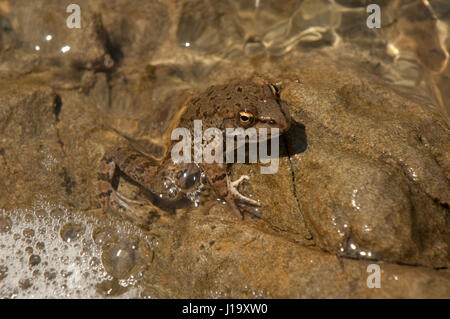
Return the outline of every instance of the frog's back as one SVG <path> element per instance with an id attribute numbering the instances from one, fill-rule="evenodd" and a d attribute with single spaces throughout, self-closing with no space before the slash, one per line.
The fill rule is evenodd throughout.
<path id="1" fill-rule="evenodd" d="M 204 127 L 221 127 L 222 122 L 226 119 L 231 119 L 241 109 L 247 106 L 255 106 L 260 102 L 261 92 L 261 85 L 248 81 L 239 81 L 221 85 L 214 85 L 210 87 L 205 91 L 189 101 L 185 112 L 180 123 L 182 127 L 191 127 L 194 120 L 202 120 Z"/>

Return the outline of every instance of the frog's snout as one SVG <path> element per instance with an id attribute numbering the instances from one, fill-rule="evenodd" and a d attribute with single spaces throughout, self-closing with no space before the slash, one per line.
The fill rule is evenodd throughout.
<path id="1" fill-rule="evenodd" d="M 256 125 L 261 128 L 265 128 L 269 129 L 273 128 L 277 128 L 279 129 L 279 133 L 282 134 L 289 130 L 291 123 L 291 119 L 289 111 L 286 106 L 281 106 L 281 108 L 275 113 L 277 114 L 272 114 L 272 116 L 261 116 L 258 118 L 260 123 L 260 125 Z"/>

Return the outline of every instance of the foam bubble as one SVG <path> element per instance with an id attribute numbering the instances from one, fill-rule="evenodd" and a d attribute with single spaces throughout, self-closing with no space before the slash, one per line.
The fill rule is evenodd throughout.
<path id="1" fill-rule="evenodd" d="M 139 265 L 143 260 L 139 255 L 140 245 L 151 249 L 151 242 L 141 230 L 129 223 L 112 220 L 100 221 L 96 218 L 81 212 L 73 212 L 64 207 L 56 205 L 40 200 L 30 209 L 0 210 L 0 298 L 100 298 L 105 296 L 127 298 L 138 298 L 142 290 L 140 286 L 142 276 Z"/>

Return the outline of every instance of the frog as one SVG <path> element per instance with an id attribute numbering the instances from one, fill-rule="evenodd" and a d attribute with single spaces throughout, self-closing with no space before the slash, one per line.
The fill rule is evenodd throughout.
<path id="1" fill-rule="evenodd" d="M 182 163 L 172 160 L 171 152 L 167 151 L 160 161 L 156 161 L 139 151 L 127 146 L 127 147 L 112 148 L 106 151 L 100 162 L 98 177 L 99 199 L 103 212 L 114 211 L 113 207 L 118 207 L 124 217 L 142 224 L 146 222 L 146 215 L 133 208 L 143 203 L 129 199 L 119 193 L 114 185 L 114 181 L 119 171 L 124 174 L 159 200 L 166 202 L 178 202 L 190 198 L 192 202 L 199 203 L 191 199 L 197 195 L 207 186 L 211 188 L 218 198 L 228 205 L 236 218 L 242 219 L 245 206 L 261 207 L 260 201 L 242 195 L 238 189 L 239 185 L 250 178 L 247 174 L 240 177 L 236 181 L 231 181 L 231 163 Z M 273 84 L 264 78 L 258 76 L 250 79 L 230 82 L 223 84 L 212 85 L 203 92 L 187 101 L 182 107 L 178 118 L 172 127 L 183 127 L 189 129 L 192 135 L 194 120 L 202 120 L 204 130 L 214 127 L 224 132 L 228 128 L 240 128 L 247 129 L 252 127 L 258 130 L 262 128 L 266 128 L 270 139 L 270 129 L 277 128 L 280 136 L 290 129 L 291 119 L 286 105 L 280 98 L 280 89 L 278 83 Z M 170 141 L 167 150 L 172 148 L 178 141 Z"/>

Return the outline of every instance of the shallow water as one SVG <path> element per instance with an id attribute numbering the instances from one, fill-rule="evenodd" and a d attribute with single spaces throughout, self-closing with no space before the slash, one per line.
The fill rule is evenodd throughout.
<path id="1" fill-rule="evenodd" d="M 107 127 L 145 153 L 158 157 L 163 153 L 163 132 L 167 131 L 184 98 L 215 83 L 259 73 L 272 75 L 274 79 L 301 79 L 301 70 L 296 70 L 289 62 L 292 57 L 305 52 L 323 54 L 352 63 L 353 59 L 366 62 L 357 64 L 360 72 L 374 75 L 400 94 L 424 103 L 422 107 L 436 109 L 447 122 L 450 111 L 450 81 L 449 50 L 450 5 L 447 0 L 409 1 L 373 1 L 381 5 L 381 29 L 369 29 L 366 25 L 367 15 L 365 1 L 307 0 L 184 1 L 180 3 L 168 1 L 133 2 L 125 6 L 119 1 L 79 1 L 82 11 L 82 28 L 89 29 L 81 37 L 64 25 L 67 14 L 59 1 L 7 1 L 0 1 L 0 73 L 2 85 L 27 78 L 28 83 L 41 83 L 54 88 L 64 102 L 72 91 L 84 92 L 86 100 L 96 106 L 95 117 L 99 127 Z M 142 292 L 142 273 L 158 242 L 136 226 L 103 218 L 98 213 L 86 214 L 98 208 L 91 197 L 76 198 L 72 206 L 59 204 L 58 194 L 44 191 L 10 201 L 9 191 L 0 197 L 3 209 L 0 213 L 0 298 L 50 298 L 153 297 Z M 50 148 L 38 148 L 42 165 L 49 177 L 42 182 L 51 185 L 53 168 L 58 166 L 58 156 Z M 78 129 L 82 138 L 85 133 L 83 123 L 75 127 L 63 127 L 64 130 Z M 76 177 L 66 178 L 66 189 L 74 188 Z M 101 20 L 107 36 L 94 27 Z M 33 151 L 39 139 L 23 147 Z M 92 158 L 98 158 L 99 150 L 93 147 Z M 77 142 L 60 141 L 66 147 Z M 149 114 L 149 104 L 154 106 Z M 107 43 L 103 49 L 99 43 Z"/>

